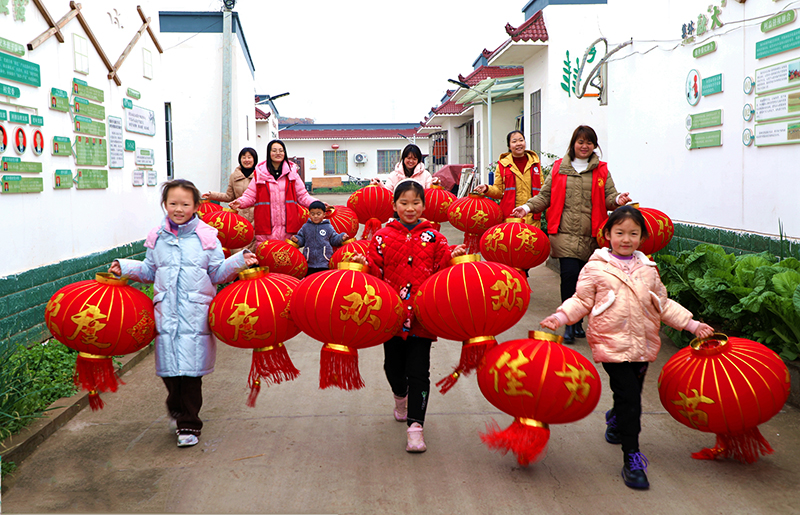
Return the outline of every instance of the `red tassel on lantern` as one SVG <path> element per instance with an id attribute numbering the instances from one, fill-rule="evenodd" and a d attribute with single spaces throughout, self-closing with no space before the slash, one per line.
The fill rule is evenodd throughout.
<path id="1" fill-rule="evenodd" d="M 127 285 L 127 279 L 116 277 L 108 273 L 98 273 L 93 280 L 80 281 L 61 288 L 50 298 L 45 311 L 45 322 L 49 330 L 58 341 L 78 352 L 73 379 L 76 385 L 89 392 L 89 404 L 94 411 L 105 406 L 99 396 L 100 392 L 115 392 L 122 382 L 114 371 L 112 357 L 136 352 L 151 342 L 155 335 L 155 325 L 153 305 L 149 297 L 140 291 Z"/>

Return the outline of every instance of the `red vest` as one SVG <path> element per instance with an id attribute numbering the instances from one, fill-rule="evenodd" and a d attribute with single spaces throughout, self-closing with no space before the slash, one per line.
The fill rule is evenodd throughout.
<path id="1" fill-rule="evenodd" d="M 512 167 L 499 164 L 500 172 L 502 173 L 504 185 L 504 191 L 500 203 L 501 210 L 504 216 L 508 217 L 516 206 L 516 177 L 512 170 Z M 541 189 L 541 174 L 533 172 L 539 168 L 539 163 L 534 163 L 531 167 L 531 192 L 530 197 L 537 195 Z M 535 221 L 541 219 L 541 213 L 537 213 L 532 216 Z"/>
<path id="2" fill-rule="evenodd" d="M 256 183 L 256 201 L 254 205 L 254 230 L 256 235 L 268 235 L 272 233 L 271 206 L 269 183 Z M 297 195 L 295 187 L 295 181 L 290 179 L 288 175 L 278 179 L 279 188 L 281 179 L 285 179 L 285 184 L 286 232 L 290 234 L 297 233 L 302 226 L 297 201 Z"/>
<path id="3" fill-rule="evenodd" d="M 567 176 L 559 173 L 561 158 L 555 162 L 551 171 L 551 199 L 550 206 L 547 210 L 547 234 L 557 234 L 565 204 Z M 607 217 L 607 209 L 605 203 L 605 186 L 608 176 L 607 164 L 601 161 L 592 172 L 592 181 L 591 200 L 592 204 L 591 217 L 592 236 L 596 238 L 597 232 Z"/>

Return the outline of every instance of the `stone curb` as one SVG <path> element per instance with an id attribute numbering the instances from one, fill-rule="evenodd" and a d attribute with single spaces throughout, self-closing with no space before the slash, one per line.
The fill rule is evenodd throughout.
<path id="1" fill-rule="evenodd" d="M 88 405 L 88 392 L 81 391 L 72 396 L 57 400 L 43 413 L 41 418 L 36 419 L 18 433 L 11 436 L 0 443 L 0 453 L 3 461 L 19 463 L 26 458 L 43 442 L 51 435 L 70 420 Z M 122 358 L 122 364 L 117 373 L 121 377 L 151 353 L 155 350 L 152 344 L 134 354 L 127 355 Z M 3 483 L 3 491 L 7 485 Z"/>

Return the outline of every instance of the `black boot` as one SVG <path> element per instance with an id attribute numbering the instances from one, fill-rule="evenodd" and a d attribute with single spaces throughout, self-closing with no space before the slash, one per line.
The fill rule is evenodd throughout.
<path id="1" fill-rule="evenodd" d="M 650 486 L 645 472 L 647 468 L 648 462 L 644 455 L 638 452 L 624 454 L 624 464 L 621 473 L 625 485 L 631 488 L 638 489 L 646 489 Z"/>
<path id="2" fill-rule="evenodd" d="M 607 426 L 605 433 L 605 439 L 608 443 L 613 444 L 621 444 L 621 439 L 619 434 L 617 430 L 616 418 L 613 409 L 606 411 L 605 418 Z"/>
<path id="3" fill-rule="evenodd" d="M 563 343 L 566 344 L 573 344 L 574 342 L 574 329 L 572 325 L 566 325 L 564 330 Z"/>
<path id="4" fill-rule="evenodd" d="M 584 329 L 582 327 L 582 321 L 577 322 L 579 323 L 573 325 L 574 333 L 574 337 L 577 338 L 585 338 L 586 336 Z"/>

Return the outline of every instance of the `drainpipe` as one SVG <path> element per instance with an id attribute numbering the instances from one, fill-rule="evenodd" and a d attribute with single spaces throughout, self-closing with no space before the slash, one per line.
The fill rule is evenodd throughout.
<path id="1" fill-rule="evenodd" d="M 232 156 L 231 151 L 231 142 L 232 126 L 231 122 L 232 70 L 232 14 L 233 2 L 225 2 L 223 9 L 223 31 L 222 64 L 221 141 L 220 186 L 220 191 L 226 191 L 231 173 L 230 169 Z"/>

